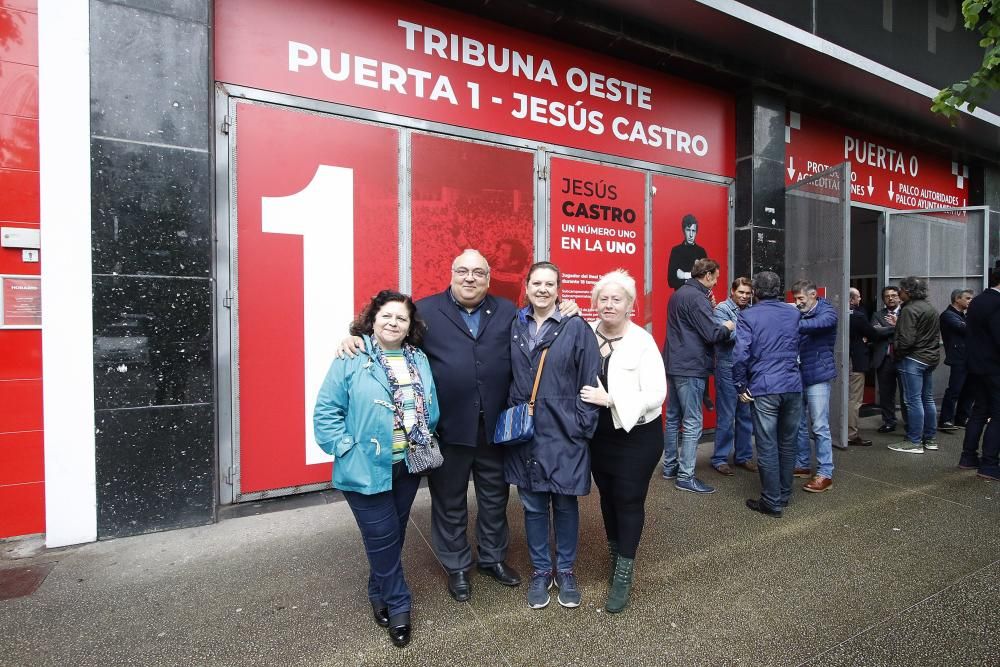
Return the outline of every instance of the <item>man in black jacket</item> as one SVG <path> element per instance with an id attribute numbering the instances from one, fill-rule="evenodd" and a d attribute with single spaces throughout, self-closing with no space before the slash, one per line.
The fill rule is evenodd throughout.
<path id="1" fill-rule="evenodd" d="M 941 333 L 945 348 L 945 365 L 950 366 L 949 383 L 943 397 L 938 427 L 940 431 L 947 432 L 955 431 L 957 426 L 964 426 L 969 414 L 972 401 L 968 391 L 964 390 L 966 374 L 966 345 L 965 341 L 966 321 L 966 311 L 974 293 L 969 289 L 956 289 L 951 292 L 951 304 L 940 314 L 940 323 Z"/>
<path id="2" fill-rule="evenodd" d="M 870 365 L 870 351 L 869 342 L 875 339 L 877 333 L 869 322 L 861 308 L 861 296 L 860 291 L 852 287 L 850 291 L 849 348 L 850 363 L 848 427 L 848 445 L 857 446 L 872 446 L 872 441 L 860 437 L 858 426 L 860 406 L 863 400 L 865 377 Z"/>
<path id="3" fill-rule="evenodd" d="M 505 408 L 511 379 L 509 348 L 510 327 L 517 309 L 509 300 L 488 295 L 490 266 L 478 251 L 463 251 L 453 262 L 451 285 L 443 292 L 418 300 L 416 308 L 427 325 L 423 348 L 429 359 L 442 411 L 438 430 L 445 463 L 430 474 L 429 485 L 432 501 L 432 543 L 439 559 L 449 575 L 448 590 L 457 601 L 466 601 L 472 593 L 467 575 L 472 565 L 472 554 L 467 535 L 467 496 L 470 471 L 476 492 L 478 561 L 479 570 L 506 585 L 517 586 L 522 578 L 505 561 L 509 540 L 506 512 L 510 489 L 505 480 L 503 450 L 490 443 L 497 416 Z"/>
<path id="4" fill-rule="evenodd" d="M 966 469 L 978 469 L 978 476 L 1000 482 L 1000 401 L 1000 266 L 991 270 L 989 277 L 990 288 L 971 301 L 966 317 L 967 378 L 975 403 L 967 425 L 959 467 Z M 979 440 L 985 425 L 985 432 L 982 444 L 982 456 L 979 455 Z"/>
<path id="5" fill-rule="evenodd" d="M 692 276 L 671 297 L 668 305 L 666 343 L 663 351 L 668 383 L 668 405 L 664 438 L 663 477 L 668 480 L 676 478 L 675 487 L 681 490 L 702 494 L 712 493 L 715 489 L 694 477 L 698 441 L 702 433 L 702 399 L 708 378 L 714 370 L 714 344 L 728 338 L 735 325 L 732 321 L 716 323 L 708 295 L 719 279 L 720 268 L 717 261 L 710 259 L 699 259 L 692 265 Z M 679 439 L 679 431 L 683 421 L 683 437 Z"/>
<path id="6" fill-rule="evenodd" d="M 885 307 L 875 312 L 870 323 L 876 328 L 877 335 L 873 345 L 871 364 L 876 370 L 878 390 L 878 403 L 881 410 L 883 423 L 878 429 L 879 434 L 895 431 L 897 426 L 896 409 L 896 393 L 899 386 L 899 395 L 902 400 L 903 393 L 892 352 L 891 345 L 895 330 L 896 319 L 900 311 L 901 305 L 898 288 L 892 285 L 888 285 L 882 289 L 882 299 Z M 907 419 L 906 406 L 904 401 L 900 400 L 903 422 Z"/>

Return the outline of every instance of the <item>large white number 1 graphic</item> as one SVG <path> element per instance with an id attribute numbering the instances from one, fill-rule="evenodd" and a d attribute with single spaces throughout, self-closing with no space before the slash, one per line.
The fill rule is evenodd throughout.
<path id="1" fill-rule="evenodd" d="M 304 310 L 305 444 L 306 464 L 314 464 L 333 460 L 316 445 L 312 423 L 314 402 L 339 342 L 346 334 L 347 326 L 353 318 L 354 284 L 353 232 L 354 228 L 353 201 L 353 169 L 320 165 L 311 181 L 303 190 L 286 197 L 262 197 L 262 232 L 302 236 Z"/>

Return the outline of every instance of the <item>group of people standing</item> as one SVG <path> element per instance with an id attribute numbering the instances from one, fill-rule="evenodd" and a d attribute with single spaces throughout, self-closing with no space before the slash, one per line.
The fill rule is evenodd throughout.
<path id="1" fill-rule="evenodd" d="M 807 280 L 793 284 L 794 305 L 783 302 L 781 279 L 772 271 L 734 280 L 728 300 L 715 306 L 710 293 L 721 275 L 717 261 L 700 257 L 669 301 L 666 341 L 662 353 L 647 330 L 629 321 L 637 286 L 627 272 L 616 270 L 602 277 L 591 292 L 598 319 L 584 323 L 574 302 L 559 302 L 560 270 L 548 261 L 531 265 L 525 279 L 526 306 L 490 294 L 490 265 L 480 252 L 468 249 L 454 259 L 449 288 L 414 303 L 407 295 L 387 290 L 378 293 L 362 310 L 332 363 L 317 400 L 314 417 L 316 443 L 335 458 L 332 484 L 343 492 L 359 526 L 370 566 L 368 594 L 375 622 L 386 628 L 393 644 L 406 647 L 411 637 L 411 594 L 405 580 L 401 556 L 406 527 L 420 477 L 408 468 L 406 449 L 427 444 L 436 434 L 443 460 L 427 477 L 432 503 L 432 546 L 447 575 L 447 590 L 457 602 L 470 600 L 472 568 L 506 586 L 520 586 L 523 577 L 507 562 L 510 533 L 506 515 L 511 485 L 518 487 L 532 569 L 526 597 L 531 609 L 547 608 L 555 586 L 559 605 L 572 608 L 582 604 L 575 573 L 579 527 L 578 499 L 597 484 L 610 557 L 606 611 L 618 613 L 628 606 L 650 479 L 662 454 L 663 476 L 682 490 L 701 494 L 715 491 L 693 474 L 707 380 L 715 373 L 719 414 L 712 465 L 721 475 L 735 475 L 730 464 L 760 473 L 761 497 L 745 501 L 749 509 L 779 518 L 791 499 L 794 475 L 811 477 L 804 490 L 821 493 L 832 487 L 833 459 L 829 423 L 830 384 L 836 375 L 833 352 L 837 327 L 837 312 Z M 872 342 L 892 336 L 893 354 L 904 382 L 909 443 L 932 448 L 935 415 L 928 377 L 937 361 L 924 354 L 927 334 L 924 282 L 907 278 L 898 290 L 907 306 L 883 325 L 857 322 Z M 981 435 L 1000 398 L 1000 274 L 991 275 L 992 297 L 974 299 L 967 325 L 970 344 L 974 325 L 989 352 L 969 368 L 973 404 L 962 462 L 996 474 L 1000 421 L 990 420 L 982 455 L 968 446 L 975 419 Z M 494 442 L 495 425 L 505 408 L 527 403 L 533 407 L 533 436 L 519 445 Z M 476 559 L 469 542 L 467 494 L 470 475 L 477 495 Z M 660 408 L 669 394 L 665 429 Z M 865 444 L 854 429 L 850 444 Z"/>
<path id="2" fill-rule="evenodd" d="M 897 387 L 902 398 L 900 414 L 905 426 L 904 439 L 888 447 L 901 453 L 921 454 L 938 449 L 937 432 L 954 432 L 960 428 L 966 428 L 959 468 L 976 470 L 981 478 L 1000 480 L 1000 424 L 992 426 L 1000 408 L 1000 385 L 995 384 L 1000 376 L 1000 270 L 995 267 L 989 274 L 989 288 L 977 297 L 972 289 L 956 289 L 951 292 L 949 305 L 939 314 L 928 301 L 927 284 L 921 278 L 908 277 L 882 290 L 883 308 L 875 312 L 867 327 L 861 313 L 856 326 L 852 315 L 851 339 L 853 364 L 855 346 L 863 350 L 866 343 L 873 345 L 871 363 L 877 374 L 882 423 L 877 430 L 881 433 L 893 432 L 897 429 L 896 406 Z M 942 346 L 944 351 L 944 364 L 949 367 L 949 380 L 938 411 L 934 401 L 932 374 L 941 361 Z M 855 418 L 863 385 L 856 392 L 852 378 L 851 418 Z M 852 307 L 859 313 L 860 295 L 852 288 Z"/>
<path id="3" fill-rule="evenodd" d="M 750 396 L 796 394 L 798 411 L 783 413 L 785 421 L 795 417 L 795 435 L 789 442 L 794 460 L 793 475 L 810 478 L 803 488 L 808 492 L 822 493 L 832 488 L 833 462 L 829 412 L 831 384 L 837 373 L 834 356 L 838 318 L 833 306 L 817 295 L 817 287 L 809 281 L 798 281 L 790 288 L 796 304 L 781 303 L 780 278 L 766 271 L 753 280 L 740 276 L 732 282 L 729 298 L 713 307 L 711 291 L 719 279 L 720 267 L 714 259 L 696 259 L 689 279 L 673 294 L 669 302 L 664 360 L 670 389 L 664 438 L 663 479 L 675 479 L 676 489 L 701 494 L 713 493 L 715 488 L 694 476 L 697 445 L 702 433 L 703 407 L 702 393 L 714 372 L 718 413 L 711 465 L 720 475 L 733 476 L 735 467 L 761 473 L 762 479 L 770 472 L 761 468 L 760 450 L 756 464 L 753 460 L 753 435 L 760 446 L 761 432 L 750 404 L 759 407 L 755 399 L 743 396 L 750 385 Z M 761 363 L 755 363 L 759 352 L 743 339 L 754 334 L 743 321 L 764 301 L 776 302 L 762 309 L 775 317 L 769 333 L 776 335 Z M 780 347 L 785 357 L 775 359 L 773 347 Z M 782 432 L 792 428 L 789 420 Z M 750 308 L 752 297 L 759 303 Z M 815 457 L 816 469 L 813 475 L 812 462 Z M 764 430 L 774 431 L 769 422 Z"/>
<path id="4" fill-rule="evenodd" d="M 411 637 L 411 595 L 403 573 L 401 556 L 406 524 L 420 478 L 407 469 L 405 448 L 422 440 L 422 427 L 436 432 L 444 462 L 427 477 L 432 503 L 432 546 L 447 574 L 449 594 L 459 602 L 470 600 L 474 559 L 468 537 L 468 482 L 471 475 L 476 494 L 476 570 L 506 586 L 519 586 L 523 578 L 506 560 L 510 538 L 506 512 L 511 484 L 516 486 L 525 517 L 525 535 L 532 566 L 526 601 L 534 610 L 549 606 L 553 586 L 562 607 L 580 606 L 581 595 L 574 571 L 579 533 L 578 497 L 590 493 L 592 477 L 599 489 L 609 552 L 607 612 L 618 613 L 628 605 L 649 482 L 661 453 L 661 407 L 666 396 L 666 377 L 653 336 L 628 319 L 636 296 L 635 282 L 625 271 L 612 271 L 594 285 L 591 304 L 600 316 L 589 324 L 579 318 L 576 303 L 558 301 L 561 276 L 557 265 L 542 261 L 530 266 L 525 279 L 526 305 L 522 308 L 489 293 L 490 265 L 479 251 L 467 250 L 454 259 L 449 288 L 414 303 L 404 294 L 383 290 L 362 310 L 327 375 L 316 404 L 314 420 L 317 444 L 334 456 L 333 486 L 342 490 L 361 531 L 370 567 L 368 594 L 374 618 L 396 646 L 407 646 Z M 533 406 L 534 436 L 525 444 L 503 445 L 492 442 L 497 418 L 506 407 L 531 401 Z"/>

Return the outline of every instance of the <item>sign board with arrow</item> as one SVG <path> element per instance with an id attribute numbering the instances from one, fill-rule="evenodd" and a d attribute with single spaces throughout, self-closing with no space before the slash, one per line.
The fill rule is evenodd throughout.
<path id="1" fill-rule="evenodd" d="M 785 130 L 786 150 L 786 185 L 793 184 L 845 161 L 851 163 L 851 201 L 902 210 L 962 207 L 968 205 L 968 166 L 954 162 L 944 156 L 911 149 L 901 144 L 839 126 L 794 112 L 789 112 Z"/>

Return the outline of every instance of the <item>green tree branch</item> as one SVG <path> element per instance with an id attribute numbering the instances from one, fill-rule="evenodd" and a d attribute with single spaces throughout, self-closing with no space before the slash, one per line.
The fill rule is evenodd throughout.
<path id="1" fill-rule="evenodd" d="M 933 101 L 931 110 L 947 117 L 954 123 L 958 118 L 960 110 L 965 104 L 970 112 L 987 100 L 994 91 L 1000 89 L 1000 0 L 963 0 L 962 11 L 966 29 L 978 32 L 981 36 L 979 44 L 985 49 L 981 66 L 966 79 L 941 89 Z"/>

